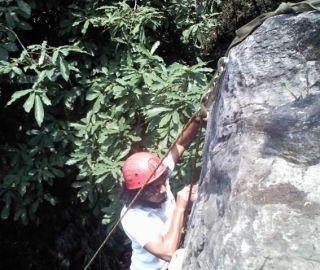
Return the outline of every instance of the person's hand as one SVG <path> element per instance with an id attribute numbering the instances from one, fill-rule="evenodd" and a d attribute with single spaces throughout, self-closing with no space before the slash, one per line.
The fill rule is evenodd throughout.
<path id="1" fill-rule="evenodd" d="M 200 123 L 200 121 L 206 122 L 208 121 L 209 113 L 210 112 L 207 112 L 205 117 L 201 116 L 203 115 L 198 114 L 195 116 L 194 117 L 194 122 L 199 123 Z"/>
<path id="2" fill-rule="evenodd" d="M 191 202 L 193 203 L 197 196 L 198 190 L 198 185 L 194 185 L 193 184 L 192 189 L 191 193 L 192 191 L 190 198 L 190 202 Z"/>
<path id="3" fill-rule="evenodd" d="M 188 205 L 188 200 L 189 196 L 190 188 L 191 187 L 187 186 L 185 187 L 177 193 L 176 206 L 177 208 L 182 209 L 186 209 Z"/>
<path id="4" fill-rule="evenodd" d="M 202 121 L 207 122 L 209 117 L 209 112 L 207 110 L 207 114 L 206 117 L 202 118 Z"/>
<path id="5" fill-rule="evenodd" d="M 186 209 L 188 205 L 189 196 L 190 190 L 190 185 L 187 186 L 182 189 L 182 190 L 177 193 L 176 206 L 181 209 Z M 192 202 L 195 200 L 198 188 L 198 185 L 194 185 L 191 190 L 190 202 Z"/>

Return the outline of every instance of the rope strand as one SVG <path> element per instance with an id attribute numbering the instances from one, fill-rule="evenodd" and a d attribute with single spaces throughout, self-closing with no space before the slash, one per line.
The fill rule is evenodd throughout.
<path id="1" fill-rule="evenodd" d="M 200 128 L 199 128 L 197 140 L 196 147 L 192 169 L 190 178 L 189 182 L 190 188 L 189 187 L 188 204 L 188 208 L 186 212 L 187 213 L 190 207 L 190 203 L 192 192 L 192 191 L 194 184 L 194 178 L 197 160 L 199 151 L 200 141 L 200 137 L 202 130 L 203 121 L 201 117 L 200 120 Z M 183 232 L 183 236 L 181 237 L 180 244 L 179 246 L 182 247 L 186 230 L 186 226 L 188 219 L 188 215 L 189 214 L 185 214 L 183 224 L 182 230 Z"/>

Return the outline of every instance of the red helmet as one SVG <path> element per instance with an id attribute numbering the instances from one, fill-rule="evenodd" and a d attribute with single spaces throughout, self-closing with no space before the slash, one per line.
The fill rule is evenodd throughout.
<path id="1" fill-rule="evenodd" d="M 129 190 L 136 189 L 142 187 L 148 180 L 150 178 L 148 184 L 154 181 L 165 172 L 167 167 L 165 164 L 161 163 L 161 159 L 155 155 L 151 153 L 145 152 L 140 152 L 132 155 L 126 160 L 122 168 L 122 171 L 126 185 Z"/>

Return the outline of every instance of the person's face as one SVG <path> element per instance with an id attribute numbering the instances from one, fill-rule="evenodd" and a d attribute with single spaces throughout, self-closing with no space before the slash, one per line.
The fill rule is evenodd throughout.
<path id="1" fill-rule="evenodd" d="M 167 192 L 166 183 L 166 179 L 159 179 L 161 180 L 156 180 L 156 181 L 146 186 L 144 192 L 143 190 L 143 195 L 144 199 L 150 202 L 157 203 L 162 203 L 166 198 L 166 190 Z"/>

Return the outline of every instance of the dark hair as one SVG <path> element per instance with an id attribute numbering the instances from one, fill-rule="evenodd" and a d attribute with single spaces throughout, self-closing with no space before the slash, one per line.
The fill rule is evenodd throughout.
<path id="1" fill-rule="evenodd" d="M 142 206 L 142 207 L 159 208 L 159 206 L 163 203 L 157 203 L 151 202 L 146 199 L 147 198 L 147 194 L 150 192 L 153 187 L 151 184 L 146 185 L 135 201 L 133 205 Z M 129 190 L 126 186 L 125 182 L 123 182 L 121 191 L 120 192 L 120 200 L 127 206 L 129 205 L 137 194 L 139 192 L 140 188 L 132 190 Z M 167 168 L 164 172 L 164 173 L 159 176 L 154 182 L 160 180 L 164 180 L 171 177 L 171 170 Z"/>

